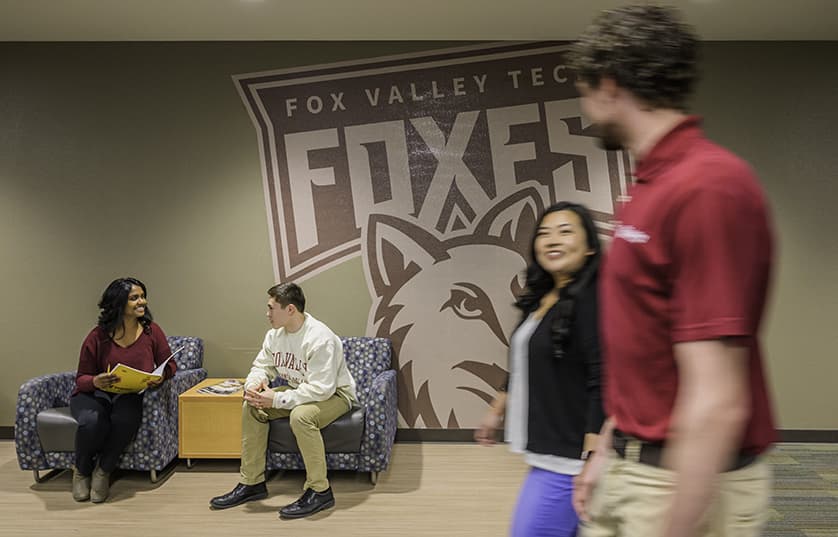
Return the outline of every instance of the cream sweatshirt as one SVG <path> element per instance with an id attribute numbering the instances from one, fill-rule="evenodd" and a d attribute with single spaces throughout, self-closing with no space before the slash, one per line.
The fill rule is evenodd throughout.
<path id="1" fill-rule="evenodd" d="M 291 409 L 302 404 L 327 400 L 336 393 L 352 404 L 356 401 L 355 382 L 346 365 L 341 340 L 323 323 L 305 312 L 305 319 L 299 331 L 290 334 L 283 328 L 269 330 L 266 334 L 262 347 L 255 359 L 245 382 L 245 389 L 256 389 L 264 382 L 271 382 L 277 377 L 284 379 L 291 388 L 274 394 L 273 408 Z"/>

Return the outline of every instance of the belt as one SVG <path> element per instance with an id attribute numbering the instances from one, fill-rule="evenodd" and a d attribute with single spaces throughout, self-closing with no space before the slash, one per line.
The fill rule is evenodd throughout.
<path id="1" fill-rule="evenodd" d="M 613 448 L 619 458 L 629 460 L 656 467 L 663 468 L 662 460 L 664 451 L 664 442 L 649 442 L 640 440 L 615 429 L 613 436 Z M 726 471 L 733 471 L 741 469 L 751 464 L 757 459 L 758 455 L 739 452 Z"/>

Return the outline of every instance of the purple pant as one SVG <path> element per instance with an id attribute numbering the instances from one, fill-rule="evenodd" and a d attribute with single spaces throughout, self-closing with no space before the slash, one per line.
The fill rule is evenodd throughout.
<path id="1" fill-rule="evenodd" d="M 579 520 L 572 506 L 573 476 L 556 473 L 537 468 L 531 468 L 521 490 L 513 517 L 510 533 L 510 537 L 575 537 Z"/>

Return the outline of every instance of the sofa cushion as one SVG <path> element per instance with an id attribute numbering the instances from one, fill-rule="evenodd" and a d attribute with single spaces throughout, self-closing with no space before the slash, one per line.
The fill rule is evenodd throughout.
<path id="1" fill-rule="evenodd" d="M 41 411 L 37 415 L 37 429 L 43 451 L 48 452 L 56 451 L 71 452 L 75 452 L 75 435 L 78 424 L 71 414 L 70 407 L 57 407 Z"/>
<path id="2" fill-rule="evenodd" d="M 43 452 L 75 452 L 75 437 L 78 423 L 71 413 L 70 407 L 57 407 L 41 411 L 37 415 L 37 429 Z M 132 453 L 133 443 L 133 438 L 131 443 L 125 448 L 124 453 Z"/>
<path id="3" fill-rule="evenodd" d="M 355 453 L 359 452 L 364 429 L 365 409 L 358 407 L 353 407 L 352 409 L 321 430 L 326 453 Z M 269 444 L 269 451 L 283 453 L 299 453 L 299 448 L 287 417 L 270 421 Z"/>

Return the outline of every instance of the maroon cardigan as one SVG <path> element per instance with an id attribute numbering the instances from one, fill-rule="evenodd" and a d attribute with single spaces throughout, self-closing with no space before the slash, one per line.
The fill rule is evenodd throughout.
<path id="1" fill-rule="evenodd" d="M 133 344 L 126 348 L 118 346 L 101 327 L 97 326 L 86 337 L 81 348 L 76 378 L 76 387 L 72 395 L 82 392 L 93 392 L 95 388 L 93 384 L 93 377 L 121 363 L 139 370 L 151 372 L 172 353 L 163 330 L 156 323 L 151 322 L 149 326 L 143 329 L 142 333 Z M 175 374 L 177 367 L 174 358 L 168 362 L 164 371 L 164 378 L 171 378 Z"/>

